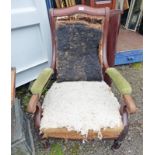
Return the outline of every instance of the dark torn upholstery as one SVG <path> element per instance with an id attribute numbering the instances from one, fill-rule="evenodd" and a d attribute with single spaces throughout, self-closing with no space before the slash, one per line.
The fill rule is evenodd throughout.
<path id="1" fill-rule="evenodd" d="M 101 36 L 101 31 L 94 28 L 92 28 L 85 24 L 77 23 L 75 24 L 63 24 L 59 25 L 56 32 L 57 40 L 57 80 L 58 82 L 67 81 L 100 81 L 102 80 L 101 67 L 99 63 L 98 56 L 98 49 L 99 43 Z"/>

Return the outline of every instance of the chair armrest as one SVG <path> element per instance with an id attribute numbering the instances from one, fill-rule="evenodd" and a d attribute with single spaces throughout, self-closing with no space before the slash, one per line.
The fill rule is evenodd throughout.
<path id="1" fill-rule="evenodd" d="M 45 69 L 40 73 L 38 77 L 35 81 L 30 89 L 32 94 L 34 94 L 31 97 L 27 107 L 27 112 L 31 113 L 35 113 L 37 104 L 38 104 L 39 99 L 46 84 L 50 78 L 53 73 L 54 73 L 53 70 L 54 69 L 48 68 Z"/>
<path id="2" fill-rule="evenodd" d="M 39 101 L 40 96 L 38 94 L 36 95 L 32 95 L 28 104 L 27 108 L 27 112 L 31 113 L 35 113 L 38 101 Z"/>
<path id="3" fill-rule="evenodd" d="M 112 80 L 114 84 L 119 91 L 122 95 L 130 95 L 132 93 L 132 89 L 130 83 L 121 75 L 119 71 L 114 68 L 107 68 L 106 71 L 105 71 Z"/>
<path id="4" fill-rule="evenodd" d="M 137 110 L 136 104 L 135 103 L 133 99 L 130 95 L 123 95 L 124 102 L 127 107 L 128 112 L 131 114 L 135 113 Z"/>
<path id="5" fill-rule="evenodd" d="M 124 102 L 127 107 L 128 113 L 130 113 L 131 114 L 136 112 L 137 110 L 136 104 L 135 103 L 133 99 L 130 94 L 132 93 L 132 89 L 130 83 L 121 75 L 119 71 L 114 68 L 108 68 L 107 67 L 106 72 L 110 78 L 111 78 L 114 83 L 116 87 L 123 96 L 123 98 Z"/>
<path id="6" fill-rule="evenodd" d="M 53 69 L 49 68 L 44 69 L 41 73 L 40 73 L 38 77 L 33 84 L 30 90 L 31 90 L 32 94 L 41 94 L 43 90 L 43 89 L 51 76 L 54 72 L 53 73 Z"/>

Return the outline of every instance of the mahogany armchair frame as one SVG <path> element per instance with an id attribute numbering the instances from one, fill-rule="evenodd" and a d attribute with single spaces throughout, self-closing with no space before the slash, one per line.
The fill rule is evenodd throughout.
<path id="1" fill-rule="evenodd" d="M 57 54 L 56 35 L 56 31 L 55 27 L 56 17 L 67 16 L 73 15 L 77 13 L 82 13 L 94 16 L 99 16 L 104 17 L 104 25 L 102 22 L 102 33 L 99 51 L 98 56 L 99 54 L 99 61 L 101 65 L 103 74 L 108 67 L 113 65 L 114 53 L 114 51 L 117 39 L 119 24 L 120 16 L 122 12 L 123 11 L 117 10 L 111 10 L 108 8 L 94 8 L 82 5 L 77 5 L 72 7 L 60 9 L 50 9 L 50 23 L 51 27 L 52 43 L 52 62 L 51 67 L 54 71 L 55 74 L 57 72 L 56 59 Z M 113 148 L 115 149 L 119 148 L 128 131 L 128 115 L 129 113 L 133 113 L 135 112 L 134 101 L 133 101 L 131 96 L 129 95 L 123 95 L 124 102 L 121 106 L 120 112 L 122 116 L 122 120 L 124 128 L 123 130 L 118 136 L 114 138 L 114 143 Z M 29 111 L 33 111 L 34 114 L 35 112 L 35 126 L 39 128 L 42 114 L 42 109 L 39 103 L 39 95 L 35 94 L 31 97 L 32 101 L 32 103 L 30 99 L 29 106 Z M 78 139 L 82 139 L 78 135 L 74 136 Z M 63 130 L 64 134 L 67 134 L 65 130 Z M 31 109 L 35 106 L 35 110 Z M 104 34 L 103 36 L 103 32 L 104 30 Z M 108 79 L 106 82 L 108 83 Z M 34 97 L 37 96 L 37 98 Z M 107 79 L 102 79 L 105 80 Z"/>

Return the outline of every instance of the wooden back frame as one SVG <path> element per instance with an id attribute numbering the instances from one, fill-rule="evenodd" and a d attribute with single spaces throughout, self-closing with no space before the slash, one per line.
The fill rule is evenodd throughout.
<path id="1" fill-rule="evenodd" d="M 15 88 L 16 74 L 16 68 L 13 68 L 12 66 L 11 71 L 11 107 L 13 105 L 15 98 Z"/>
<path id="2" fill-rule="evenodd" d="M 111 2 L 106 1 L 108 2 L 103 1 L 97 2 L 95 1 L 97 0 L 90 0 L 90 6 L 93 7 L 100 8 L 109 7 L 111 9 L 115 9 L 116 5 L 116 0 L 111 0 Z M 82 5 L 86 5 L 86 0 L 82 0 Z"/>
<path id="3" fill-rule="evenodd" d="M 100 45 L 99 56 L 100 63 L 102 67 L 103 70 L 109 67 L 107 56 L 108 51 L 107 47 L 108 47 L 107 41 L 108 43 L 109 30 L 109 26 L 110 18 L 112 18 L 116 16 L 118 17 L 123 12 L 120 10 L 110 10 L 108 7 L 104 8 L 94 8 L 87 6 L 81 5 L 77 5 L 72 7 L 60 9 L 50 9 L 50 21 L 52 37 L 52 62 L 51 67 L 56 73 L 56 57 L 57 53 L 56 46 L 57 48 L 56 41 L 56 35 L 55 22 L 55 18 L 57 17 L 68 16 L 81 13 L 93 16 L 103 16 L 104 18 L 104 25 L 102 22 L 102 33 Z M 104 36 L 103 34 L 104 31 Z M 111 36 L 112 38 L 112 33 Z M 115 26 L 114 24 L 113 26 Z"/>

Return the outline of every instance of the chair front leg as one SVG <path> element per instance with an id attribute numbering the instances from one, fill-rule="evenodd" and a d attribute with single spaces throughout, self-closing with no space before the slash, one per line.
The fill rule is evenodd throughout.
<path id="1" fill-rule="evenodd" d="M 35 128 L 39 129 L 40 128 L 40 124 L 42 116 L 42 111 L 43 113 L 40 102 L 39 101 L 36 107 L 36 110 L 34 119 L 35 123 Z"/>
<path id="2" fill-rule="evenodd" d="M 37 106 L 37 105 L 39 101 L 40 95 L 38 94 L 33 94 L 31 97 L 27 107 L 27 112 L 31 113 L 35 113 Z"/>
<path id="3" fill-rule="evenodd" d="M 121 133 L 117 139 L 115 139 L 113 144 L 111 148 L 113 149 L 111 150 L 114 150 L 119 149 L 128 132 L 129 128 L 128 117 L 128 113 L 126 105 L 123 105 L 122 112 L 122 119 L 124 127 L 123 131 Z"/>

